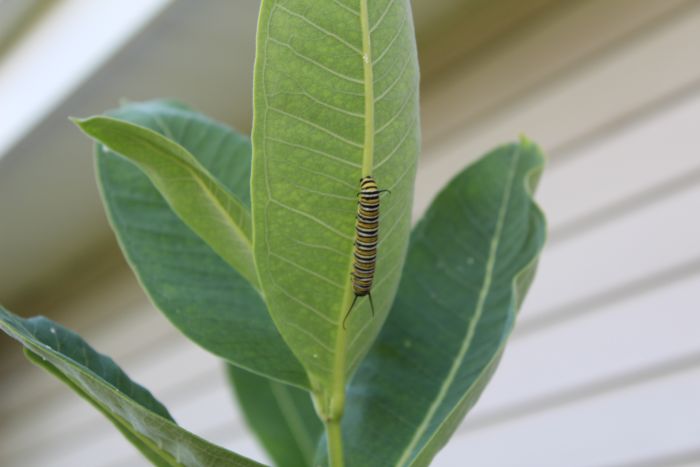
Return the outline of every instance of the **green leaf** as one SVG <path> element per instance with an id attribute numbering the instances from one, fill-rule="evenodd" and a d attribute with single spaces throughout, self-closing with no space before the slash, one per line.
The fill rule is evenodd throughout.
<path id="1" fill-rule="evenodd" d="M 413 232 L 400 287 L 393 309 L 378 339 L 349 386 L 343 428 L 348 466 L 426 466 L 452 434 L 468 410 L 474 405 L 495 369 L 535 271 L 537 259 L 545 240 L 545 219 L 531 197 L 545 163 L 536 145 L 524 141 L 498 148 L 454 178 L 438 196 Z"/>
<path id="2" fill-rule="evenodd" d="M 419 147 L 418 102 L 418 72 L 410 4 L 405 0 L 355 1 L 263 0 L 259 19 L 254 87 L 253 166 L 252 190 L 255 258 L 268 308 L 281 333 L 309 373 L 316 393 L 334 393 L 339 407 L 346 376 L 357 366 L 379 331 L 393 301 L 399 281 L 409 235 L 415 169 Z M 350 284 L 359 179 L 372 174 L 381 188 L 392 190 L 382 197 L 377 265 L 372 295 L 376 313 L 373 320 L 367 298 L 359 299 L 344 331 L 342 323 L 354 297 Z"/>
<path id="3" fill-rule="evenodd" d="M 154 464 L 160 466 L 184 465 L 189 466 L 256 466 L 260 464 L 205 441 L 176 425 L 166 408 L 144 388 L 130 380 L 111 358 L 98 353 L 76 334 L 56 323 L 43 317 L 23 319 L 0 307 L 0 328 L 23 345 L 29 359 L 58 377 L 99 410 Z"/>
<path id="4" fill-rule="evenodd" d="M 74 121 L 87 135 L 128 159 L 144 172 L 179 217 L 225 260 L 253 285 L 257 285 L 257 275 L 252 254 L 252 225 L 248 209 L 204 168 L 185 148 L 153 130 L 121 120 L 109 117 L 98 116 Z"/>
<path id="5" fill-rule="evenodd" d="M 109 219 L 128 260 L 151 299 L 183 333 L 206 349 L 234 364 L 264 375 L 302 387 L 309 385 L 305 372 L 282 339 L 271 319 L 260 295 L 239 273 L 234 270 L 199 237 L 180 220 L 144 173 L 129 161 L 98 145 L 97 150 L 98 179 Z M 197 113 L 163 101 L 128 104 L 110 115 L 150 128 L 167 136 L 185 148 L 232 193 L 247 205 L 250 199 L 249 186 L 251 150 L 249 141 L 232 130 Z"/>
<path id="6" fill-rule="evenodd" d="M 228 366 L 229 375 L 239 402 L 248 424 L 278 466 L 291 467 L 312 466 L 317 445 L 324 427 L 317 416 L 312 403 L 309 392 L 250 373 L 232 366 Z"/>

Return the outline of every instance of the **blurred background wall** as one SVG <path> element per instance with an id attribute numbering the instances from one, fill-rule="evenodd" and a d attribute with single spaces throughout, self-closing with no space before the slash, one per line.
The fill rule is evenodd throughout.
<path id="1" fill-rule="evenodd" d="M 415 216 L 419 216 L 439 188 L 455 173 L 492 146 L 526 134 L 543 146 L 550 160 L 537 195 L 549 218 L 550 236 L 537 277 L 499 370 L 475 409 L 434 463 L 438 466 L 700 466 L 700 107 L 700 0 L 414 0 L 422 73 L 422 116 L 424 148 L 418 174 Z M 5 0 L 0 3 L 0 302 L 23 315 L 44 314 L 78 331 L 97 349 L 112 356 L 134 379 L 152 390 L 183 426 L 218 443 L 258 459 L 266 459 L 241 421 L 217 360 L 185 339 L 151 306 L 122 259 L 102 211 L 93 176 L 91 145 L 68 121 L 67 116 L 87 116 L 118 105 L 119 100 L 174 97 L 241 130 L 250 131 L 253 49 L 258 2 L 250 0 Z M 132 447 L 99 414 L 53 378 L 23 360 L 19 346 L 3 335 L 0 339 L 0 466 L 145 466 Z"/>

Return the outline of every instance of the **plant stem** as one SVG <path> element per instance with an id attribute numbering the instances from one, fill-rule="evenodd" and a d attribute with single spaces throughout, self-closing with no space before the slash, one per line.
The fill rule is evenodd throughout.
<path id="1" fill-rule="evenodd" d="M 344 467 L 344 462 L 342 436 L 340 424 L 340 420 L 326 420 L 325 424 L 326 428 L 328 453 L 330 466 L 333 467 Z"/>

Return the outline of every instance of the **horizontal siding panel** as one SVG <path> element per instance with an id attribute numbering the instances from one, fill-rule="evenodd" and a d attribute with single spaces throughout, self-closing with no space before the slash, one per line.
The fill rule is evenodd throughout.
<path id="1" fill-rule="evenodd" d="M 49 413 L 44 420 L 21 419 L 4 421 L 0 433 L 3 438 L 0 448 L 2 464 L 13 467 L 29 467 L 40 466 L 63 467 L 85 465 L 105 465 L 107 460 L 101 453 L 122 452 L 129 449 L 133 449 L 127 441 L 123 439 L 110 422 L 95 411 L 95 409 L 77 396 L 69 393 L 68 389 L 64 387 L 65 399 L 56 402 L 72 409 L 67 417 L 56 417 Z M 76 425 L 70 418 L 73 414 L 81 421 Z M 33 428 L 38 432 L 40 438 L 33 438 Z M 43 426 L 49 426 L 50 430 L 43 431 Z M 47 438 L 47 432 L 52 433 Z"/>
<path id="2" fill-rule="evenodd" d="M 562 243 L 552 245 L 543 252 L 536 280 L 528 297 L 521 320 L 526 321 L 557 308 L 562 309 L 568 304 L 651 275 L 658 271 L 685 263 L 690 258 L 700 258 L 700 223 L 690 221 L 700 205 L 700 184 L 667 199 L 663 199 L 648 206 L 643 211 L 636 211 Z"/>
<path id="3" fill-rule="evenodd" d="M 94 409 L 78 396 L 74 394 L 64 385 L 60 385 L 56 390 L 55 396 L 45 403 L 40 400 L 33 406 L 26 407 L 19 413 L 4 415 L 3 424 L 0 428 L 0 451 L 4 455 L 21 457 L 30 453 L 35 449 L 37 444 L 54 446 L 62 444 L 64 440 L 72 438 L 75 433 L 86 433 L 91 437 L 99 437 L 101 433 L 105 433 L 110 425 L 101 424 L 101 416 Z M 49 375 L 44 375 L 44 383 L 49 379 Z"/>
<path id="4" fill-rule="evenodd" d="M 670 185 L 664 193 L 652 193 L 657 200 L 663 195 L 668 196 L 693 184 L 700 184 L 700 158 L 698 154 L 698 120 L 700 116 L 700 82 L 694 93 L 658 111 L 600 138 L 595 138 L 573 150 L 557 154 L 551 167 L 546 170 L 538 191 L 538 198 L 547 216 L 554 240 L 558 241 L 562 228 L 570 228 L 569 235 L 576 235 L 582 229 L 597 224 L 590 219 L 597 213 L 607 213 L 612 206 L 628 201 L 621 209 L 602 217 L 601 221 L 613 221 L 615 215 L 619 215 L 632 208 L 646 208 L 646 203 L 654 201 L 643 195 L 659 186 Z"/>
<path id="5" fill-rule="evenodd" d="M 622 40 L 668 16 L 672 16 L 691 2 L 684 0 L 669 0 L 662 2 L 654 0 L 617 0 L 613 2 L 589 1 L 575 1 L 563 2 L 518 27 L 494 41 L 492 46 L 467 60 L 425 86 L 423 110 L 429 115 L 444 115 L 439 119 L 434 120 L 422 135 L 427 143 L 435 147 L 451 132 L 461 133 L 465 128 L 482 119 L 485 113 L 498 112 L 525 94 L 532 93 L 533 88 L 551 83 L 553 77 L 579 67 L 582 62 L 609 50 Z M 590 34 L 592 23 L 596 28 L 596 34 Z M 454 99 L 462 95 L 465 99 Z"/>
<path id="6" fill-rule="evenodd" d="M 209 430 L 231 422 L 238 426 L 243 425 L 240 411 L 234 406 L 232 394 L 226 382 L 222 378 L 205 385 L 200 386 L 199 390 L 192 391 L 187 398 L 180 401 L 173 415 L 180 425 L 201 436 Z M 231 434 L 242 435 L 241 430 L 236 430 Z"/>
<path id="7" fill-rule="evenodd" d="M 579 396 L 586 397 L 585 386 L 593 382 L 599 385 L 607 381 L 616 381 L 618 376 L 644 368 L 655 367 L 691 355 L 697 355 L 700 366 L 700 342 L 697 331 L 700 327 L 700 271 L 696 275 L 651 293 L 640 294 L 620 303 L 588 310 L 574 318 L 522 335 L 516 331 L 507 348 L 496 375 L 477 406 L 465 423 L 473 427 L 490 418 L 506 419 L 509 411 L 517 411 L 529 405 L 545 406 L 548 398 L 555 399 L 557 393 L 567 393 L 581 387 L 583 393 Z"/>
<path id="8" fill-rule="evenodd" d="M 466 465 L 485 467 L 521 467 L 525 466 L 552 467 L 589 467 L 618 466 L 636 459 L 652 459 L 697 449 L 700 436 L 700 367 L 670 377 L 539 413 L 531 416 L 481 430 L 461 433 L 452 440 L 437 457 L 435 465 L 443 467 L 460 467 Z"/>
<path id="9" fill-rule="evenodd" d="M 64 443 L 51 449 L 37 445 L 34 451 L 20 458 L 10 458 L 7 465 L 14 467 L 33 467 L 40 466 L 45 467 L 109 466 L 114 460 L 114 453 L 132 452 L 136 449 L 118 434 L 114 436 L 103 436 L 96 438 L 88 436 L 77 436 L 68 440 Z M 153 465 L 140 456 L 134 456 L 132 466 L 137 467 L 147 467 Z M 104 422 L 112 431 L 116 430 L 105 418 Z"/>
<path id="10" fill-rule="evenodd" d="M 683 1 L 683 9 L 676 17 L 668 17 L 645 34 L 638 32 L 634 39 L 604 50 L 594 59 L 584 61 L 564 74 L 550 77 L 545 86 L 504 102 L 488 114 L 479 114 L 467 122 L 462 120 L 458 130 L 441 138 L 425 148 L 417 176 L 417 190 L 413 213 L 416 219 L 425 210 L 436 193 L 455 172 L 495 145 L 512 140 L 523 132 L 543 146 L 555 160 L 558 153 L 581 142 L 589 142 L 620 122 L 645 113 L 653 113 L 661 102 L 675 98 L 681 91 L 700 84 L 700 60 L 697 60 L 695 47 L 700 29 L 700 3 Z M 439 82 L 434 82 L 434 89 L 424 92 L 424 120 L 431 120 L 437 124 L 443 119 L 460 118 L 458 112 L 448 112 L 444 106 L 430 107 L 431 99 L 441 102 L 441 94 L 468 109 L 471 103 L 455 98 L 470 89 L 477 89 L 480 94 L 498 94 L 508 91 L 497 86 L 475 87 L 467 73 L 451 78 L 457 82 L 451 89 L 442 88 Z M 520 65 L 528 63 L 528 57 L 522 57 L 511 65 L 507 83 L 515 81 Z M 590 36 L 588 30 L 579 34 L 578 38 Z M 499 83 L 499 76 L 492 76 L 490 82 Z M 607 2 L 587 2 L 602 7 Z"/>

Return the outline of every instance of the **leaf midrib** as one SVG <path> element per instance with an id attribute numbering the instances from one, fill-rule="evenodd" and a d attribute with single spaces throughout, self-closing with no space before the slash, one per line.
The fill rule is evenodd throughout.
<path id="1" fill-rule="evenodd" d="M 364 109 L 364 136 L 362 170 L 362 177 L 371 176 L 373 167 L 374 137 L 374 92 L 373 65 L 371 57 L 371 30 L 369 24 L 369 17 L 367 0 L 360 0 L 360 10 L 359 15 L 362 39 L 362 53 L 364 97 L 365 104 Z M 344 405 L 345 393 L 348 345 L 347 347 L 348 334 L 346 330 L 342 328 L 342 322 L 340 319 L 338 323 L 335 357 L 332 370 L 333 374 L 331 404 L 339 404 L 338 411 L 342 415 Z M 353 295 L 351 281 L 347 281 L 338 316 L 342 316 L 351 305 L 351 300 Z M 353 271 L 352 253 L 348 259 L 348 276 Z M 331 412 L 335 412 L 334 407 L 330 407 Z"/>
<path id="2" fill-rule="evenodd" d="M 112 131 L 122 132 L 122 126 L 135 127 L 140 131 L 154 137 L 157 141 L 150 141 L 144 137 L 138 136 L 139 144 L 152 148 L 152 152 L 160 156 L 185 170 L 202 190 L 205 195 L 228 230 L 233 232 L 238 241 L 247 253 L 247 264 L 235 265 L 230 263 L 226 255 L 216 252 L 228 263 L 241 272 L 256 290 L 260 288 L 254 264 L 252 241 L 252 222 L 248 209 L 231 193 L 222 186 L 196 159 L 187 149 L 150 128 L 139 126 L 113 117 L 95 117 L 83 120 L 74 120 L 86 132 L 84 125 L 88 125 L 92 122 L 109 121 L 113 123 Z M 139 166 L 145 171 L 152 180 L 167 180 L 144 163 L 138 162 Z M 240 219 L 236 219 L 224 201 L 234 205 L 237 209 Z M 109 144 L 102 142 L 104 146 L 117 153 L 121 152 Z M 131 133 L 124 138 L 135 137 Z M 130 156 L 124 156 L 131 160 Z"/>
<path id="3" fill-rule="evenodd" d="M 212 187 L 208 186 L 208 181 L 203 173 L 201 168 L 195 166 L 189 162 L 175 157 L 172 161 L 191 170 L 193 174 L 193 178 L 200 187 L 212 204 L 220 214 L 222 218 L 230 220 L 226 224 L 232 227 L 244 244 L 252 251 L 252 240 L 249 234 L 243 229 L 248 212 L 241 202 L 240 207 L 240 211 L 243 217 L 239 225 L 226 207 L 222 203 L 219 195 L 231 197 L 230 199 L 236 201 L 231 194 L 226 192 L 220 187 L 215 185 Z M 153 175 L 160 178 L 157 174 Z"/>
<path id="4" fill-rule="evenodd" d="M 444 401 L 450 388 L 454 381 L 473 340 L 476 328 L 480 320 L 493 278 L 496 260 L 496 255 L 499 245 L 511 195 L 513 182 L 516 171 L 519 152 L 519 146 L 514 151 L 508 174 L 504 192 L 499 209 L 496 226 L 490 243 L 489 254 L 485 269 L 484 280 L 481 286 L 474 315 L 468 324 L 465 338 L 437 395 L 410 442 L 395 465 L 399 466 L 406 465 L 411 457 L 413 452 L 420 440 L 427 430 L 437 411 Z"/>
<path id="5" fill-rule="evenodd" d="M 369 25 L 369 18 L 367 0 L 361 0 L 360 5 L 360 16 L 362 39 L 362 53 L 364 80 L 365 120 L 362 177 L 371 176 L 373 170 L 374 136 L 374 90 L 373 65 L 371 51 L 371 31 Z M 392 4 L 392 0 L 388 1 Z"/>
<path id="6" fill-rule="evenodd" d="M 231 265 L 245 276 L 253 288 L 259 291 L 260 287 L 254 265 L 252 239 L 250 234 L 246 232 L 243 224 L 251 225 L 252 221 L 246 208 L 232 195 L 216 184 L 210 186 L 203 168 L 188 160 L 190 154 L 182 146 L 177 145 L 183 152 L 183 158 L 171 155 L 155 144 L 145 141 L 144 143 L 153 147 L 172 162 L 190 172 L 193 179 L 201 188 L 206 197 L 224 222 L 228 230 L 234 232 L 240 243 L 246 249 L 248 260 L 246 270 L 242 270 L 236 265 Z M 228 197 L 228 201 L 239 204 L 241 218 L 239 224 L 226 206 L 222 202 L 221 196 Z M 159 179 L 163 178 L 159 174 L 147 168 L 153 178 Z M 247 229 L 252 233 L 252 226 Z M 228 259 L 224 258 L 227 263 L 231 264 Z"/>
<path id="7" fill-rule="evenodd" d="M 180 157 L 169 154 L 167 150 L 159 145 L 146 141 L 142 141 L 143 144 L 149 145 L 168 159 L 190 172 L 195 180 L 212 204 L 224 219 L 228 219 L 227 225 L 231 226 L 238 236 L 249 249 L 252 257 L 252 240 L 249 234 L 244 230 L 245 216 L 248 211 L 233 195 L 217 185 L 209 186 L 209 180 L 217 183 L 213 176 L 207 173 L 205 168 L 201 167 L 194 157 L 183 147 L 173 141 L 168 141 L 181 153 Z M 227 197 L 229 201 L 238 204 L 240 211 L 244 218 L 240 219 L 241 226 L 232 216 L 228 208 L 223 205 L 220 196 Z M 151 170 L 148 171 L 156 178 L 161 178 L 158 173 Z M 147 128 L 143 128 L 147 131 L 151 132 L 155 135 L 162 136 L 158 133 Z M 247 224 L 251 223 L 250 217 Z"/>

